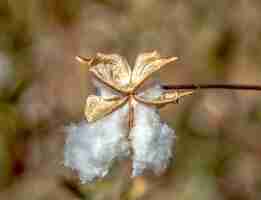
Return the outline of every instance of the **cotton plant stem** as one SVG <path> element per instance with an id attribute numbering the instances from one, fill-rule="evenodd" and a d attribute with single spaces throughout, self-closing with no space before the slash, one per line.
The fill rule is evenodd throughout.
<path id="1" fill-rule="evenodd" d="M 176 90 L 181 89 L 185 90 L 188 89 L 192 90 L 201 89 L 217 89 L 234 90 L 246 90 L 261 91 L 261 85 L 254 85 L 236 84 L 172 84 L 170 85 L 162 85 L 162 88 L 168 90 Z"/>

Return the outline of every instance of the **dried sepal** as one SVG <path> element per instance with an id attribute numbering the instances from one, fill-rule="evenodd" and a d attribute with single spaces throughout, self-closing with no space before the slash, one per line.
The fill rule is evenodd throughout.
<path id="1" fill-rule="evenodd" d="M 104 98 L 100 96 L 92 95 L 91 95 L 87 98 L 86 102 L 85 111 L 85 115 L 88 122 L 93 122 L 102 118 L 108 115 L 123 105 L 127 100 L 127 98 L 125 97 L 118 97 L 108 98 Z"/>
<path id="2" fill-rule="evenodd" d="M 160 95 L 152 99 L 147 99 L 143 98 L 140 96 L 135 96 L 135 99 L 139 102 L 144 103 L 142 104 L 153 105 L 160 107 L 170 103 L 177 103 L 181 98 L 186 96 L 191 95 L 194 93 L 193 91 L 185 92 L 171 91 L 173 92 L 164 92 Z"/>
<path id="3" fill-rule="evenodd" d="M 98 53 L 96 57 L 94 58 L 90 64 L 91 65 L 90 70 L 95 76 L 98 79 L 105 84 L 114 89 L 117 91 L 126 93 L 128 90 L 128 88 L 131 76 L 131 70 L 127 61 L 122 57 L 116 54 L 104 54 Z"/>
<path id="4" fill-rule="evenodd" d="M 131 82 L 131 86 L 133 89 L 134 90 L 140 86 L 145 80 L 155 72 L 161 69 L 161 68 L 169 63 L 174 61 L 178 59 L 177 57 L 163 58 L 161 58 L 159 54 L 155 51 L 154 51 L 150 53 L 145 53 L 141 54 L 137 57 L 135 65 L 132 73 Z"/>

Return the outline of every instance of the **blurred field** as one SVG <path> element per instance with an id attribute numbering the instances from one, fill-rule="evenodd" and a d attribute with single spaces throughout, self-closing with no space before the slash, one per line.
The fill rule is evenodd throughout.
<path id="1" fill-rule="evenodd" d="M 65 134 L 63 130 L 64 125 L 81 120 L 86 96 L 93 92 L 86 69 L 74 60 L 75 55 L 93 56 L 96 52 L 117 53 L 126 56 L 131 64 L 139 52 L 156 50 L 165 56 L 176 56 L 180 58 L 176 65 L 171 65 L 161 72 L 160 77 L 167 83 L 246 83 L 261 84 L 261 0 L 221 0 L 217 1 L 201 0 L 194 1 L 184 0 L 134 0 L 130 1 L 102 0 L 44 0 L 0 0 L 0 200 L 72 200 L 76 199 L 117 200 L 149 199 L 154 200 L 168 199 L 183 200 L 261 200 L 261 93 L 253 92 L 217 91 L 199 91 L 193 96 L 187 98 L 178 105 L 172 105 L 162 109 L 162 117 L 175 127 L 178 139 L 175 148 L 175 157 L 170 168 L 163 176 L 157 177 L 150 174 L 134 180 L 128 177 L 128 164 L 123 162 L 115 165 L 110 176 L 103 181 L 88 185 L 80 185 L 76 176 L 62 165 Z"/>

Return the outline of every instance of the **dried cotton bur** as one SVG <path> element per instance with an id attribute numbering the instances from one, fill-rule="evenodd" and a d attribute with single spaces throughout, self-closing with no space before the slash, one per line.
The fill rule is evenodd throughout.
<path id="1" fill-rule="evenodd" d="M 133 167 L 132 176 L 140 176 L 146 168 L 158 174 L 166 169 L 172 154 L 172 147 L 174 142 L 175 136 L 174 130 L 165 123 L 160 120 L 158 109 L 163 106 L 170 103 L 177 103 L 180 98 L 192 94 L 192 92 L 165 91 L 157 81 L 147 79 L 164 66 L 176 60 L 176 57 L 166 58 L 161 58 L 159 54 L 155 52 L 139 54 L 132 70 L 126 60 L 122 57 L 116 54 L 103 54 L 99 53 L 93 58 L 89 58 L 77 57 L 77 60 L 89 66 L 89 71 L 94 77 L 93 82 L 97 88 L 97 95 L 91 95 L 87 97 L 85 111 L 86 121 L 67 127 L 68 135 L 65 146 L 65 165 L 77 171 L 82 183 L 89 182 L 97 178 L 103 177 L 107 174 L 115 159 L 131 158 L 133 161 Z"/>

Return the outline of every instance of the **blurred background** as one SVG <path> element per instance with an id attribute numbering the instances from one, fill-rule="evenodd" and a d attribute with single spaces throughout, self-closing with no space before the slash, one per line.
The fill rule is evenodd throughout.
<path id="1" fill-rule="evenodd" d="M 202 0 L 193 1 L 185 0 L 134 0 L 130 1 L 104 0 L 0 0 L 0 200 L 71 200 L 84 199 L 107 200 L 159 199 L 196 200 L 257 200 L 261 198 L 261 93 L 242 91 L 198 91 L 194 96 L 185 98 L 179 105 L 171 105 L 161 110 L 163 118 L 177 131 L 177 142 L 174 149 L 175 157 L 166 173 L 159 177 L 150 174 L 134 179 L 128 178 L 129 170 L 124 162 L 118 163 L 114 166 L 110 174 L 105 180 L 80 186 L 78 178 L 69 170 L 63 167 L 63 147 L 66 134 L 63 130 L 64 126 L 84 119 L 83 110 L 86 96 L 94 91 L 86 68 L 78 64 L 74 59 L 75 55 L 92 56 L 98 52 L 109 53 L 118 53 L 128 58 L 132 64 L 137 54 L 142 52 L 156 50 L 165 56 L 179 56 L 179 61 L 161 71 L 160 78 L 166 83 L 228 83 L 261 84 L 261 0 L 220 0 L 216 1 Z"/>

